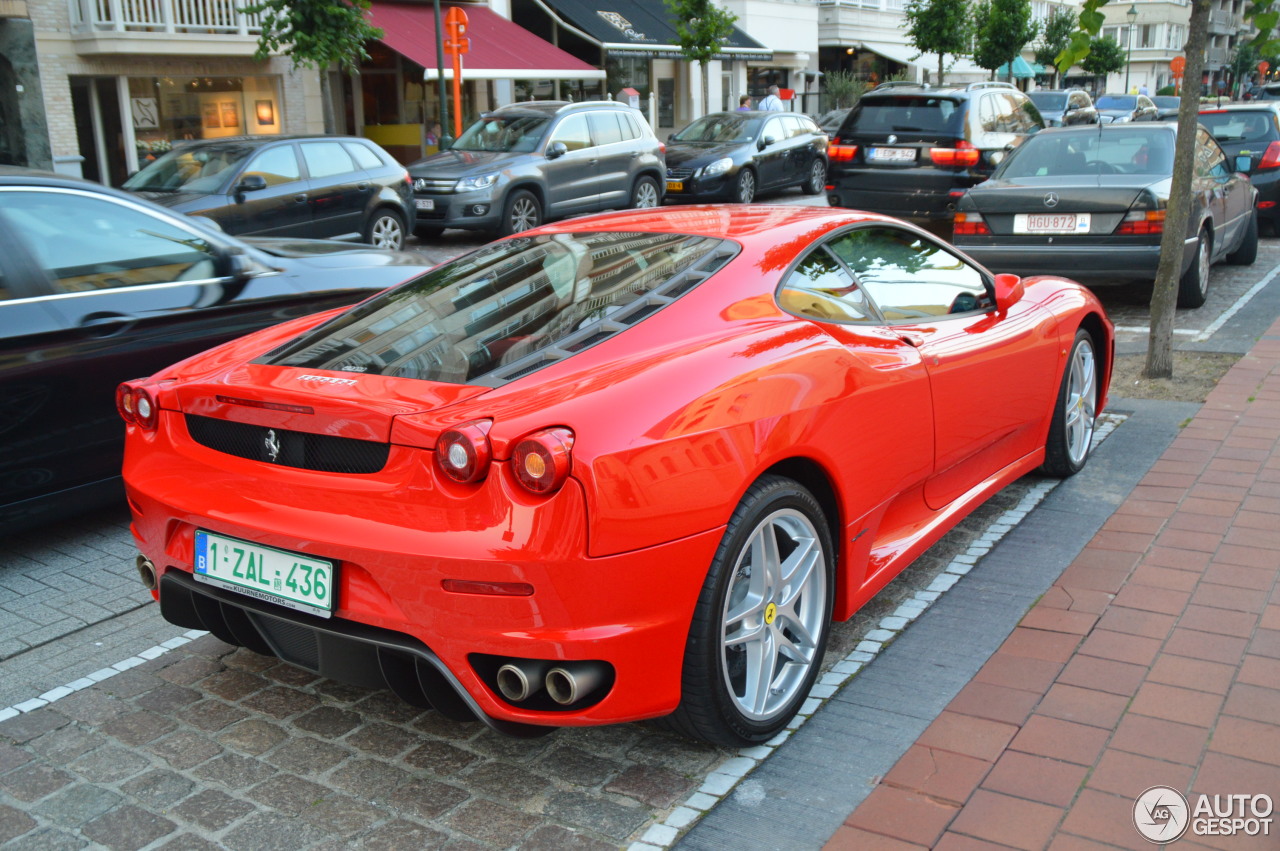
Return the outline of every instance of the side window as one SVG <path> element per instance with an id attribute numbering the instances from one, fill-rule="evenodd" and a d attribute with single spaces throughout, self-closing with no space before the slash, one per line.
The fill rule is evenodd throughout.
<path id="1" fill-rule="evenodd" d="M 772 136 L 777 141 L 781 141 L 787 138 L 789 134 L 787 129 L 784 125 L 781 117 L 770 118 L 763 130 L 761 138 L 768 136 Z"/>
<path id="2" fill-rule="evenodd" d="M 1037 108 L 1029 98 L 1023 97 L 1011 97 L 1013 105 L 1014 127 L 1014 132 L 1023 133 L 1029 133 L 1042 121 Z"/>
<path id="3" fill-rule="evenodd" d="M 554 142 L 558 141 L 564 143 L 569 151 L 583 150 L 592 146 L 592 142 L 586 115 L 579 114 L 566 117 L 556 128 L 550 141 Z"/>
<path id="4" fill-rule="evenodd" d="M 302 179 L 301 172 L 292 144 L 267 149 L 255 155 L 246 168 L 242 176 L 261 175 L 270 187 Z"/>
<path id="5" fill-rule="evenodd" d="M 1088 107 L 1087 101 L 1084 95 L 1080 93 L 1073 93 L 1071 96 L 1071 103 L 1073 107 L 1083 109 Z"/>
<path id="6" fill-rule="evenodd" d="M 997 132 L 998 114 L 994 98 L 989 96 L 982 96 L 978 98 L 979 110 L 979 122 L 982 129 L 986 132 Z"/>
<path id="7" fill-rule="evenodd" d="M 356 171 L 355 163 L 339 142 L 303 142 L 301 147 L 308 171 L 312 178 L 321 178 L 350 173 Z"/>
<path id="8" fill-rule="evenodd" d="M 871 227 L 852 231 L 830 242 L 831 249 L 851 270 L 885 319 L 889 321 L 929 320 L 986 308 L 989 304 L 989 297 L 983 277 L 979 271 L 936 243 L 908 231 L 884 227 Z"/>
<path id="9" fill-rule="evenodd" d="M 110 200 L 72 192 L 5 192 L 0 214 L 46 270 L 56 291 L 66 293 L 178 281 L 214 278 L 216 274 L 216 249 L 195 231 L 183 229 L 141 210 Z"/>
<path id="10" fill-rule="evenodd" d="M 373 150 L 358 142 L 347 142 L 343 145 L 361 169 L 374 169 L 381 168 L 387 165 Z"/>
<path id="11" fill-rule="evenodd" d="M 629 139 L 639 139 L 645 136 L 644 128 L 640 119 L 629 112 L 623 114 L 625 117 L 625 124 L 629 126 L 630 130 Z"/>
<path id="12" fill-rule="evenodd" d="M 874 311 L 867 301 L 866 294 L 849 273 L 825 248 L 819 248 L 803 259 L 783 281 L 777 295 L 778 304 L 790 313 L 821 321 L 866 321 L 874 319 Z"/>
<path id="13" fill-rule="evenodd" d="M 604 145 L 616 143 L 622 141 L 624 137 L 619 122 L 619 113 L 609 111 L 592 113 L 588 117 L 592 136 L 597 145 Z"/>
<path id="14" fill-rule="evenodd" d="M 1199 128 L 1197 134 L 1197 143 L 1195 157 L 1197 173 L 1202 176 L 1225 177 L 1230 173 L 1226 166 L 1226 158 L 1222 150 L 1210 135 L 1204 128 Z"/>

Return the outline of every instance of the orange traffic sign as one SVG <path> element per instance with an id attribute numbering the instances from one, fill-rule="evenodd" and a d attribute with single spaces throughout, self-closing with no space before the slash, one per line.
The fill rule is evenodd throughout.
<path id="1" fill-rule="evenodd" d="M 1182 76 L 1185 66 L 1185 57 L 1181 56 L 1175 56 L 1169 63 L 1172 74 L 1177 77 Z"/>
<path id="2" fill-rule="evenodd" d="M 452 56 L 463 55 L 469 53 L 469 39 L 465 37 L 468 25 L 468 18 L 465 12 L 460 8 L 455 6 L 449 8 L 445 16 L 444 29 L 443 52 Z"/>

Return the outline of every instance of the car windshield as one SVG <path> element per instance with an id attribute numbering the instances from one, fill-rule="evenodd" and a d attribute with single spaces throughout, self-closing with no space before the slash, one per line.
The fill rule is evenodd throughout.
<path id="1" fill-rule="evenodd" d="M 1153 96 L 1152 100 L 1155 105 L 1161 108 L 1177 108 L 1180 104 L 1180 98 L 1176 96 Z"/>
<path id="2" fill-rule="evenodd" d="M 659 289 L 670 297 L 687 291 L 731 256 L 731 243 L 714 237 L 626 232 L 584 232 L 512 239 L 490 245 L 371 299 L 257 360 L 261 363 L 354 372 L 455 383 L 473 382 L 499 370 L 496 380 L 508 380 L 605 339 L 661 308 L 665 300 L 650 297 Z"/>
<path id="3" fill-rule="evenodd" d="M 1172 173 L 1173 147 L 1173 134 L 1153 127 L 1128 130 L 1124 132 L 1044 133 L 1030 137 L 1004 162 L 994 175 L 994 179 L 1083 176 L 1123 174 L 1168 175 Z"/>
<path id="4" fill-rule="evenodd" d="M 123 185 L 126 190 L 136 191 L 215 193 L 232 177 L 255 150 L 253 146 L 242 143 L 180 146 L 165 154 L 128 179 Z"/>
<path id="5" fill-rule="evenodd" d="M 1199 122 L 1206 127 L 1219 142 L 1226 143 L 1269 140 L 1277 138 L 1275 113 L 1260 111 L 1225 111 L 1223 112 L 1200 112 Z"/>
<path id="6" fill-rule="evenodd" d="M 1095 104 L 1098 109 L 1127 110 L 1133 110 L 1136 106 L 1136 97 L 1130 96 L 1124 96 L 1104 95 L 1099 97 Z"/>
<path id="7" fill-rule="evenodd" d="M 1028 94 L 1032 101 L 1040 110 L 1057 111 L 1065 110 L 1067 103 L 1067 96 L 1065 93 L 1045 92 L 1033 92 Z"/>
<path id="8" fill-rule="evenodd" d="M 862 133 L 877 134 L 895 132 L 957 133 L 962 112 L 958 101 L 946 97 L 911 95 L 864 97 L 853 110 L 841 129 L 842 133 Z"/>
<path id="9" fill-rule="evenodd" d="M 760 118 L 737 115 L 730 113 L 723 113 L 706 116 L 695 121 L 672 136 L 672 141 L 683 142 L 745 142 L 755 138 L 763 122 Z"/>
<path id="10" fill-rule="evenodd" d="M 488 116 L 472 124 L 452 146 L 451 150 L 501 152 L 530 152 L 536 149 L 550 123 L 548 116 L 524 114 L 508 116 Z"/>

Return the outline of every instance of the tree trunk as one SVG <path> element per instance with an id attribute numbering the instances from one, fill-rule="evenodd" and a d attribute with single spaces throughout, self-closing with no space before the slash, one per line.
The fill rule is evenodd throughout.
<path id="1" fill-rule="evenodd" d="M 330 76 L 328 67 L 320 67 L 319 72 L 322 103 L 322 111 L 324 131 L 326 135 L 336 135 Z"/>
<path id="2" fill-rule="evenodd" d="M 938 76 L 936 86 L 941 87 L 944 83 L 944 64 L 945 54 L 939 52 L 938 57 Z"/>
<path id="3" fill-rule="evenodd" d="M 1182 96 L 1178 117 L 1172 183 L 1161 245 L 1161 253 L 1151 303 L 1149 342 L 1144 374 L 1147 378 L 1167 378 L 1173 375 L 1173 328 L 1179 281 L 1181 275 L 1184 243 L 1188 229 L 1195 140 L 1199 109 L 1198 91 Z M 1183 80 L 1200 81 L 1202 73 L 1211 0 L 1192 0 L 1187 42 L 1184 48 L 1185 67 Z"/>
<path id="4" fill-rule="evenodd" d="M 707 115 L 712 111 L 709 106 L 709 61 L 704 60 L 699 63 L 701 68 L 702 108 L 702 115 Z"/>

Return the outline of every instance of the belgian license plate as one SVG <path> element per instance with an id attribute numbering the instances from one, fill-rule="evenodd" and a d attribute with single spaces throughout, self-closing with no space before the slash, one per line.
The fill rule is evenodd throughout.
<path id="1" fill-rule="evenodd" d="M 683 181 L 667 181 L 666 187 L 668 192 L 679 192 L 683 191 Z"/>
<path id="2" fill-rule="evenodd" d="M 1088 233 L 1090 228 L 1090 213 L 1038 213 L 1036 214 L 1019 214 L 1015 216 L 1014 233 L 1039 234 L 1071 234 Z"/>
<path id="3" fill-rule="evenodd" d="M 914 162 L 916 159 L 917 151 L 913 148 L 894 148 L 872 147 L 869 151 L 869 159 L 873 161 L 888 162 Z"/>
<path id="4" fill-rule="evenodd" d="M 333 562 L 228 537 L 197 529 L 195 536 L 194 576 L 198 580 L 297 610 L 328 617 L 333 613 L 335 593 L 335 566 Z"/>
<path id="5" fill-rule="evenodd" d="M 416 209 L 429 211 L 434 210 L 435 207 L 433 199 L 428 199 L 416 198 L 415 203 Z"/>

